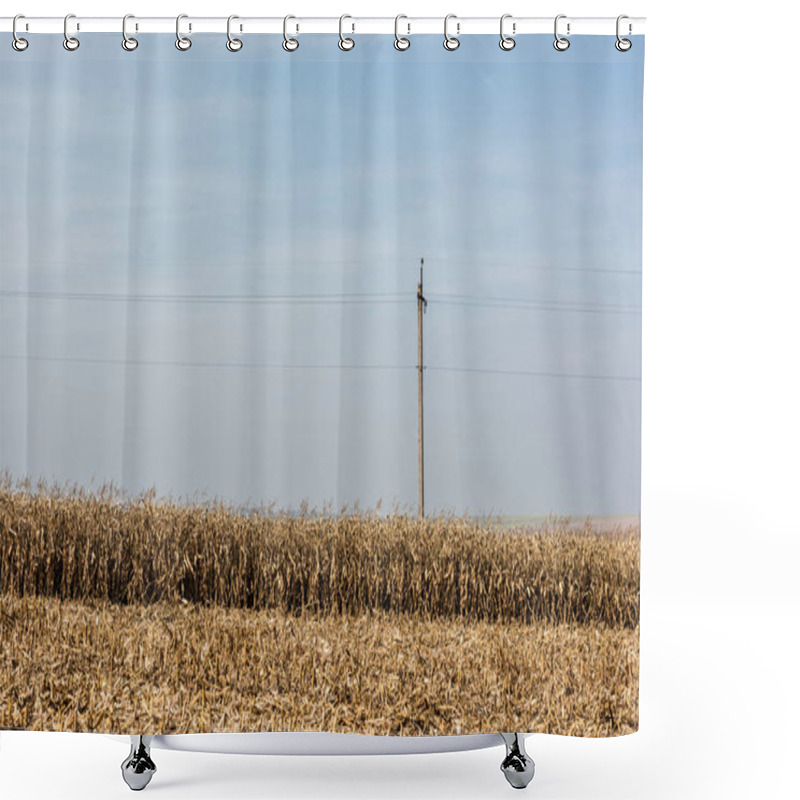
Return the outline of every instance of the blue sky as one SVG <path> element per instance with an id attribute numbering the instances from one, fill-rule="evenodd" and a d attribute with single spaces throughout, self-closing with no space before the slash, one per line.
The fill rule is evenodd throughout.
<path id="1" fill-rule="evenodd" d="M 141 37 L 138 51 L 123 52 L 116 35 L 83 36 L 79 52 L 66 53 L 58 36 L 36 36 L 24 55 L 3 47 L 0 171 L 0 466 L 15 474 L 88 484 L 111 480 L 133 493 L 154 486 L 161 494 L 220 496 L 237 503 L 375 505 L 412 507 L 416 501 L 416 285 L 420 255 L 425 257 L 426 432 L 427 508 L 472 513 L 638 514 L 640 483 L 642 38 L 629 53 L 617 53 L 611 37 L 576 37 L 567 53 L 556 53 L 549 36 L 524 37 L 510 54 L 499 50 L 496 36 L 465 36 L 458 52 L 446 52 L 438 36 L 416 36 L 408 53 L 395 52 L 389 36 L 359 36 L 354 51 L 342 54 L 331 35 L 302 35 L 300 50 L 287 55 L 274 35 L 248 38 L 241 53 L 229 54 L 221 36 L 197 36 L 190 52 L 178 53 L 169 35 Z"/>

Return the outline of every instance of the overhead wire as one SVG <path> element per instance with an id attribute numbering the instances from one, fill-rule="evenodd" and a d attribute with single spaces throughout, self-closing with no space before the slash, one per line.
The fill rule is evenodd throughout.
<path id="1" fill-rule="evenodd" d="M 0 289 L 0 297 L 41 300 L 71 300 L 75 301 L 238 304 L 357 305 L 414 303 L 417 298 L 409 293 L 389 292 L 363 292 L 225 295 L 219 294 L 151 294 Z M 281 370 L 416 370 L 417 366 L 380 364 L 284 364 L 249 362 L 205 362 L 178 360 L 148 360 L 14 354 L 0 354 L 3 360 L 18 360 L 135 366 L 155 366 Z M 616 304 L 590 304 L 566 300 L 537 300 L 499 296 L 450 293 L 432 293 L 427 297 L 436 305 L 492 309 L 520 309 L 552 312 L 641 314 L 641 307 Z M 640 382 L 640 377 L 537 370 L 520 370 L 458 366 L 426 365 L 425 371 L 474 374 Z"/>
<path id="2" fill-rule="evenodd" d="M 50 356 L 34 354 L 20 354 L 0 353 L 0 359 L 95 365 L 174 367 L 228 369 L 248 369 L 300 371 L 307 370 L 334 370 L 338 371 L 361 370 L 385 370 L 414 371 L 418 369 L 416 365 L 388 364 L 294 364 L 251 362 L 230 362 L 132 359 L 124 358 L 119 359 L 69 356 Z M 543 370 L 514 370 L 510 369 L 435 365 L 425 365 L 424 371 L 459 373 L 469 373 L 489 375 L 522 376 L 639 382 L 641 378 L 634 376 L 606 375 L 587 373 L 572 373 Z"/>

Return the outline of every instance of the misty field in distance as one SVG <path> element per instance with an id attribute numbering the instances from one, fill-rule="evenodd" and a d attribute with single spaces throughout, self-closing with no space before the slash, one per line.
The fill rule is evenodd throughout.
<path id="1" fill-rule="evenodd" d="M 539 528 L 498 526 L 455 517 L 419 519 L 404 515 L 247 512 L 221 504 L 185 505 L 144 496 L 128 499 L 109 489 L 96 494 L 14 484 L 5 478 L 0 495 L 0 727 L 66 730 L 181 732 L 265 730 L 317 730 L 385 734 L 447 734 L 515 730 L 592 735 L 632 732 L 638 724 L 639 525 L 597 532 L 587 523 L 578 530 L 551 520 Z"/>

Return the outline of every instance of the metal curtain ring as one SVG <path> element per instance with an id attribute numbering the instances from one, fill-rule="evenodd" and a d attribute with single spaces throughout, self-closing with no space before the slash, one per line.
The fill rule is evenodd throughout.
<path id="1" fill-rule="evenodd" d="M 506 19 L 512 19 L 512 14 L 503 14 L 500 19 L 500 38 L 499 47 L 505 51 L 509 51 L 515 48 L 516 43 L 514 38 L 505 35 L 504 30 L 504 24 Z M 515 24 L 514 22 L 512 29 L 515 33 Z"/>
<path id="2" fill-rule="evenodd" d="M 339 40 L 338 45 L 341 50 L 345 51 L 349 51 L 353 49 L 355 45 L 355 41 L 351 38 L 343 36 L 343 24 L 345 19 L 352 19 L 351 15 L 345 14 L 339 18 Z M 353 29 L 354 31 L 354 24 L 352 24 Z"/>
<path id="3" fill-rule="evenodd" d="M 282 44 L 283 49 L 289 52 L 292 52 L 298 49 L 299 45 L 298 39 L 289 37 L 288 34 L 288 21 L 291 19 L 297 19 L 292 15 L 288 15 L 284 18 L 283 29 L 283 34 L 284 40 Z"/>
<path id="4" fill-rule="evenodd" d="M 616 49 L 621 52 L 625 52 L 631 49 L 632 43 L 630 39 L 621 37 L 620 32 L 620 24 L 623 19 L 629 19 L 628 15 L 621 15 L 617 18 L 616 25 L 616 36 L 617 40 L 615 44 Z M 629 35 L 632 29 L 632 27 L 629 23 Z"/>
<path id="5" fill-rule="evenodd" d="M 570 45 L 570 40 L 559 35 L 558 28 L 559 20 L 568 18 L 565 14 L 560 14 L 555 17 L 554 26 L 554 32 L 555 38 L 554 45 L 555 49 L 561 52 L 566 51 Z M 567 26 L 567 36 L 570 32 L 570 24 L 568 21 Z"/>
<path id="6" fill-rule="evenodd" d="M 395 19 L 395 36 L 394 47 L 399 51 L 405 51 L 410 47 L 411 43 L 409 38 L 401 37 L 399 34 L 399 23 L 400 19 L 407 19 L 406 15 L 400 14 Z M 410 23 L 407 22 L 408 32 L 410 35 Z"/>
<path id="7" fill-rule="evenodd" d="M 237 52 L 242 49 L 243 45 L 242 40 L 232 36 L 231 29 L 231 21 L 240 18 L 236 15 L 232 15 L 228 17 L 227 26 L 227 39 L 226 46 L 229 51 L 233 52 Z"/>
<path id="8" fill-rule="evenodd" d="M 121 46 L 127 51 L 134 51 L 138 46 L 138 39 L 127 36 L 127 21 L 134 18 L 133 14 L 128 14 L 123 17 L 122 26 L 122 41 Z"/>
<path id="9" fill-rule="evenodd" d="M 70 36 L 68 32 L 68 23 L 69 19 L 73 19 L 77 16 L 74 14 L 67 14 L 64 19 L 64 39 L 63 46 L 66 50 L 71 51 L 77 50 L 80 44 L 79 40 L 75 37 Z"/>
<path id="10" fill-rule="evenodd" d="M 460 46 L 460 42 L 456 35 L 455 37 L 449 35 L 448 30 L 448 24 L 450 19 L 456 19 L 458 15 L 452 14 L 448 14 L 444 20 L 444 39 L 443 46 L 449 51 L 454 51 Z M 457 34 L 460 29 L 460 23 L 457 23 Z"/>
<path id="11" fill-rule="evenodd" d="M 13 49 L 19 52 L 26 50 L 29 45 L 28 40 L 19 36 L 17 32 L 17 20 L 26 18 L 20 14 L 15 16 L 14 16 L 12 24 L 12 45 Z"/>
<path id="12" fill-rule="evenodd" d="M 182 36 L 180 29 L 180 23 L 182 19 L 188 18 L 188 14 L 179 14 L 176 19 L 176 40 L 175 44 L 177 49 L 184 51 L 188 50 L 191 46 L 192 42 L 190 38 Z"/>

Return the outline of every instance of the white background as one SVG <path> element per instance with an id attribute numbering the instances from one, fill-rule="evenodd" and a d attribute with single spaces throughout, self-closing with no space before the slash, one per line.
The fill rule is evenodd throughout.
<path id="1" fill-rule="evenodd" d="M 570 2 L 568 6 L 482 2 L 396 4 L 348 0 L 347 7 L 306 0 L 287 5 L 238 1 L 236 7 L 199 0 L 187 5 L 149 1 L 133 5 L 85 0 L 79 5 L 31 0 L 2 13 L 33 16 L 94 15 L 285 15 L 458 15 L 613 16 L 623 13 L 648 17 L 645 79 L 644 309 L 641 698 L 639 734 L 618 739 L 586 740 L 536 735 L 528 741 L 538 769 L 527 795 L 542 800 L 592 798 L 797 798 L 800 703 L 796 642 L 800 631 L 800 510 L 796 504 L 800 479 L 799 303 L 798 206 L 797 38 L 800 33 L 798 4 L 719 2 Z M 145 795 L 155 798 L 487 798 L 512 796 L 498 768 L 502 749 L 445 755 L 335 758 L 233 757 L 155 751 L 159 770 Z M 4 732 L 0 749 L 0 798 L 129 798 L 118 769 L 128 746 L 101 736 Z"/>

